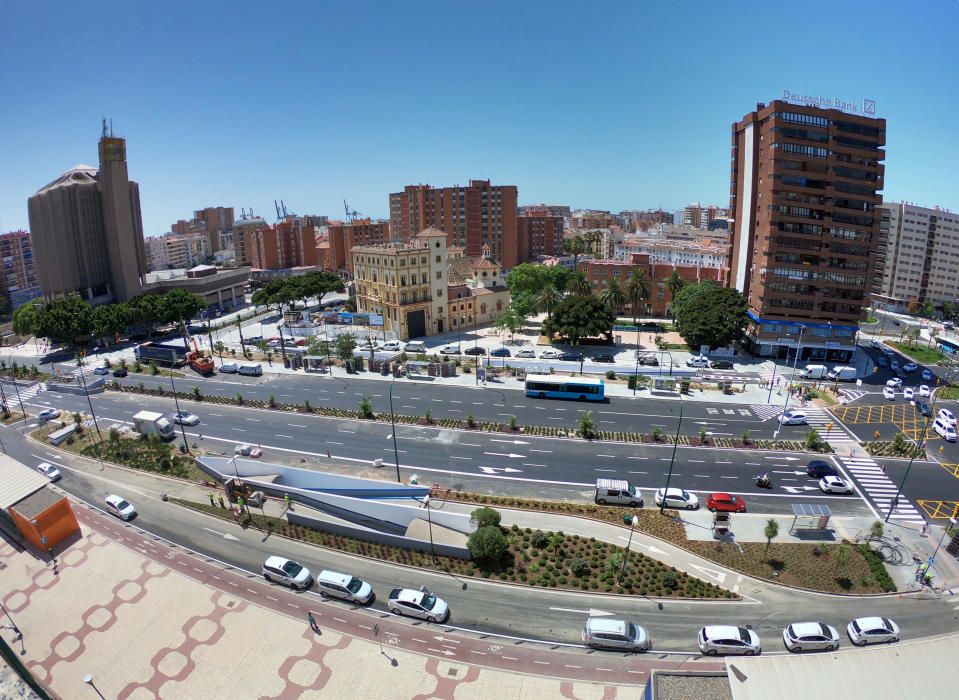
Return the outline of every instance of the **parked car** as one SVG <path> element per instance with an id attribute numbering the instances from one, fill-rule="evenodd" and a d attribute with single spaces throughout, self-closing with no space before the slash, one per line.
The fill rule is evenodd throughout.
<path id="1" fill-rule="evenodd" d="M 255 458 L 262 456 L 262 452 L 259 448 L 245 443 L 236 445 L 234 449 L 234 455 Z"/>
<path id="2" fill-rule="evenodd" d="M 430 592 L 424 585 L 420 590 L 399 588 L 392 590 L 389 596 L 388 607 L 393 614 L 400 615 L 406 615 L 426 620 L 430 622 L 444 622 L 448 619 L 450 612 L 447 603 Z"/>
<path id="3" fill-rule="evenodd" d="M 947 423 L 941 418 L 937 418 L 933 423 L 934 432 L 948 442 L 957 442 L 957 431 L 955 426 Z"/>
<path id="4" fill-rule="evenodd" d="M 823 477 L 819 482 L 819 488 L 824 493 L 849 494 L 854 492 L 853 487 L 839 476 L 832 475 Z"/>
<path id="5" fill-rule="evenodd" d="M 392 341 L 387 341 L 379 345 L 378 350 L 386 352 L 398 352 L 403 351 L 404 347 L 402 342 L 397 340 L 390 340 Z"/>
<path id="6" fill-rule="evenodd" d="M 753 631 L 744 627 L 721 625 L 713 625 L 701 628 L 698 635 L 698 644 L 702 653 L 706 655 L 728 654 L 755 655 L 761 653 L 761 641 L 758 635 Z"/>
<path id="7" fill-rule="evenodd" d="M 931 397 L 931 388 L 927 385 L 923 384 L 918 387 L 918 393 L 920 397 Z"/>
<path id="8" fill-rule="evenodd" d="M 912 401 L 914 398 L 915 390 L 911 387 L 905 387 L 903 390 L 903 394 L 904 400 L 908 401 Z"/>
<path id="9" fill-rule="evenodd" d="M 200 420 L 198 416 L 192 413 L 185 411 L 171 413 L 170 416 L 174 423 L 187 426 L 194 426 L 199 424 Z"/>
<path id="10" fill-rule="evenodd" d="M 254 336 L 248 336 L 243 339 L 243 345 L 253 345 L 259 342 L 264 340 L 263 336 L 259 335 Z"/>
<path id="11" fill-rule="evenodd" d="M 709 367 L 710 361 L 708 357 L 703 355 L 693 356 L 686 360 L 686 366 L 693 367 L 704 368 Z"/>
<path id="12" fill-rule="evenodd" d="M 375 599 L 375 595 L 370 584 L 352 575 L 328 570 L 324 570 L 316 578 L 317 589 L 322 597 L 332 597 L 363 605 L 371 604 Z"/>
<path id="13" fill-rule="evenodd" d="M 889 367 L 889 361 L 887 357 L 882 355 L 877 358 L 876 362 L 878 366 L 883 367 Z"/>
<path id="14" fill-rule="evenodd" d="M 910 361 L 905 363 L 902 367 L 904 371 L 908 373 L 912 373 L 918 370 L 918 365 L 914 362 Z"/>
<path id="15" fill-rule="evenodd" d="M 781 425 L 806 425 L 808 422 L 808 418 L 805 412 L 799 411 L 787 411 L 777 417 Z"/>
<path id="16" fill-rule="evenodd" d="M 547 349 L 542 352 L 539 356 L 540 359 L 557 359 L 563 354 L 561 351 L 553 349 Z"/>
<path id="17" fill-rule="evenodd" d="M 928 369 L 924 368 L 921 373 L 921 376 L 924 381 L 933 381 L 934 377 L 933 373 Z"/>
<path id="18" fill-rule="evenodd" d="M 511 352 L 508 348 L 504 347 L 498 347 L 490 352 L 490 356 L 495 357 L 511 357 Z"/>
<path id="19" fill-rule="evenodd" d="M 671 486 L 668 490 L 661 488 L 657 490 L 654 499 L 657 506 L 661 506 L 665 503 L 666 507 L 686 509 L 692 510 L 699 507 L 698 499 L 695 494 L 690 493 L 682 489 Z"/>
<path id="20" fill-rule="evenodd" d="M 645 366 L 659 366 L 659 362 L 655 355 L 644 355 L 639 358 L 639 364 Z"/>
<path id="21" fill-rule="evenodd" d="M 730 370 L 734 369 L 734 365 L 732 361 L 723 359 L 716 360 L 712 360 L 710 363 L 710 368 L 715 369 Z"/>
<path id="22" fill-rule="evenodd" d="M 61 478 L 61 474 L 55 466 L 47 462 L 42 462 L 37 466 L 37 470 L 46 477 L 51 482 L 57 481 Z"/>
<path id="23" fill-rule="evenodd" d="M 955 416 L 951 410 L 943 408 L 938 411 L 937 415 L 937 419 L 941 419 L 945 423 L 952 426 L 952 427 L 956 427 L 956 420 Z"/>
<path id="24" fill-rule="evenodd" d="M 262 566 L 261 574 L 267 581 L 286 585 L 293 589 L 305 590 L 311 587 L 313 582 L 312 576 L 309 570 L 297 562 L 280 556 L 269 556 Z"/>
<path id="25" fill-rule="evenodd" d="M 110 370 L 107 366 L 101 366 L 94 369 L 93 373 L 100 376 L 109 375 Z"/>
<path id="26" fill-rule="evenodd" d="M 893 359 L 890 363 L 890 367 L 892 371 L 897 371 L 900 367 L 898 360 Z"/>
<path id="27" fill-rule="evenodd" d="M 114 377 L 121 378 L 128 376 L 128 370 L 123 367 L 119 367 L 114 369 L 112 373 Z"/>
<path id="28" fill-rule="evenodd" d="M 519 350 L 516 354 L 516 358 L 535 358 L 536 356 L 535 351 L 531 348 L 524 348 Z"/>
<path id="29" fill-rule="evenodd" d="M 234 374 L 238 373 L 239 365 L 235 362 L 223 362 L 217 370 L 221 373 Z"/>
<path id="30" fill-rule="evenodd" d="M 896 392 L 893 388 L 886 386 L 883 390 L 883 397 L 888 400 L 894 401 L 896 396 Z"/>
<path id="31" fill-rule="evenodd" d="M 922 415 L 928 417 L 932 417 L 932 406 L 926 401 L 920 400 L 916 400 L 914 403 L 916 410 Z"/>
<path id="32" fill-rule="evenodd" d="M 886 387 L 893 389 L 900 389 L 903 385 L 902 378 L 895 377 L 886 381 Z"/>
<path id="33" fill-rule="evenodd" d="M 601 363 L 611 363 L 615 362 L 615 357 L 611 354 L 599 354 L 601 355 L 596 355 L 590 358 L 592 362 Z"/>
<path id="34" fill-rule="evenodd" d="M 747 509 L 744 501 L 739 497 L 728 493 L 718 492 L 709 494 L 706 500 L 706 508 L 712 512 L 726 512 L 745 513 Z"/>
<path id="35" fill-rule="evenodd" d="M 446 346 L 445 346 L 439 350 L 439 354 L 450 355 L 456 355 L 460 354 L 459 348 L 459 344 L 451 344 Z"/>
<path id="36" fill-rule="evenodd" d="M 579 352 L 568 351 L 561 353 L 558 359 L 564 361 L 582 362 L 584 359 L 584 355 Z"/>
<path id="37" fill-rule="evenodd" d="M 465 355 L 478 356 L 484 356 L 488 353 L 485 348 L 477 346 L 467 348 L 464 352 Z"/>
<path id="38" fill-rule="evenodd" d="M 827 624 L 819 622 L 803 622 L 790 624 L 783 631 L 783 638 L 786 649 L 792 652 L 819 650 L 833 651 L 839 648 L 840 644 L 838 632 L 835 628 Z"/>
<path id="39" fill-rule="evenodd" d="M 824 460 L 812 460 L 807 464 L 806 471 L 807 475 L 812 478 L 819 479 L 826 476 L 837 475 L 837 470 L 833 464 Z"/>
<path id="40" fill-rule="evenodd" d="M 650 646 L 650 640 L 644 628 L 629 621 L 602 617 L 589 617 L 586 622 L 582 635 L 583 643 L 590 647 L 601 649 L 610 649 L 632 651 L 647 651 Z"/>
<path id="41" fill-rule="evenodd" d="M 51 408 L 41 410 L 37 417 L 41 422 L 45 422 L 59 417 L 61 413 L 59 409 Z"/>
<path id="42" fill-rule="evenodd" d="M 136 511 L 133 505 L 128 502 L 120 496 L 111 494 L 106 497 L 105 504 L 107 512 L 125 521 L 128 521 L 137 515 Z"/>
<path id="43" fill-rule="evenodd" d="M 862 617 L 850 621 L 847 626 L 847 632 L 852 643 L 858 646 L 875 643 L 889 643 L 898 642 L 900 638 L 900 629 L 897 624 L 888 618 L 880 617 Z"/>

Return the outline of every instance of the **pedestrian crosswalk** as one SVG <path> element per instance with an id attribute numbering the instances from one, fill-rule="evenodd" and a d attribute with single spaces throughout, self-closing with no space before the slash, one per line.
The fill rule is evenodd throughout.
<path id="1" fill-rule="evenodd" d="M 901 495 L 897 499 L 898 486 L 887 476 L 883 467 L 869 456 L 860 457 L 840 457 L 843 468 L 856 482 L 862 494 L 871 502 L 882 517 L 891 511 L 890 519 L 917 524 L 924 524 L 925 520 L 918 510 L 912 505 L 910 501 Z"/>
<path id="2" fill-rule="evenodd" d="M 25 402 L 33 399 L 35 396 L 46 388 L 42 382 L 37 382 L 26 388 L 17 388 L 5 387 L 5 395 L 8 402 L 15 401 L 20 401 Z"/>

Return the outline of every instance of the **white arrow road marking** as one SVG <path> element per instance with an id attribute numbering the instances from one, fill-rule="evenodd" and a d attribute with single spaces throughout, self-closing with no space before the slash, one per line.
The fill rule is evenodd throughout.
<path id="1" fill-rule="evenodd" d="M 549 610 L 585 614 L 591 617 L 610 616 L 614 613 L 596 609 L 575 609 L 556 607 L 550 607 Z"/>
<path id="2" fill-rule="evenodd" d="M 698 570 L 705 575 L 721 584 L 722 584 L 726 577 L 726 573 L 717 570 L 699 566 L 694 564 L 689 565 Z"/>
<path id="3" fill-rule="evenodd" d="M 485 474 L 510 473 L 515 473 L 522 472 L 522 470 L 507 467 L 503 468 L 498 468 L 481 466 L 479 467 Z"/>
<path id="4" fill-rule="evenodd" d="M 793 457 L 769 456 L 764 457 L 767 459 L 781 461 L 799 461 L 799 458 Z"/>
<path id="5" fill-rule="evenodd" d="M 442 654 L 446 656 L 449 656 L 454 655 L 454 652 L 447 649 L 439 650 L 431 648 L 427 648 L 429 649 L 427 650 L 438 654 Z"/>
<path id="6" fill-rule="evenodd" d="M 807 472 L 795 470 L 796 471 L 781 471 L 773 470 L 773 474 L 787 474 L 794 475 L 807 476 Z"/>
<path id="7" fill-rule="evenodd" d="M 531 444 L 527 441 L 524 441 L 516 439 L 514 440 L 490 439 L 490 442 L 497 442 L 517 445 L 524 444 Z"/>
<path id="8" fill-rule="evenodd" d="M 441 642 L 448 642 L 456 644 L 462 643 L 458 640 L 449 638 L 439 635 L 432 638 Z"/>
<path id="9" fill-rule="evenodd" d="M 215 534 L 224 538 L 224 539 L 236 541 L 238 540 L 238 538 L 228 533 L 222 533 L 212 529 L 204 527 L 204 529 Z"/>
<path id="10" fill-rule="evenodd" d="M 666 552 L 658 548 L 653 545 L 648 545 L 638 542 L 633 542 L 632 544 L 643 548 L 647 550 L 651 553 L 658 554 L 665 554 Z M 630 538 L 623 536 L 618 537 L 623 540 L 628 542 Z"/>
<path id="11" fill-rule="evenodd" d="M 808 486 L 797 487 L 787 486 L 783 486 L 782 488 L 790 493 L 797 494 L 803 491 L 814 490 L 818 490 L 818 487 Z"/>
<path id="12" fill-rule="evenodd" d="M 510 453 L 496 453 L 484 452 L 485 455 L 495 456 L 499 456 L 511 458 L 525 458 L 525 455 Z"/>

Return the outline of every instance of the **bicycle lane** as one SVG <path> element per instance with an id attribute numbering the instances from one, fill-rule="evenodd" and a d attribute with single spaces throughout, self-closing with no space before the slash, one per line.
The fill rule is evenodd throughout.
<path id="1" fill-rule="evenodd" d="M 476 633 L 445 625 L 401 621 L 389 613 L 359 608 L 325 600 L 312 594 L 295 593 L 265 583 L 247 573 L 164 541 L 127 524 L 104 517 L 81 505 L 76 510 L 80 523 L 142 556 L 200 583 L 269 610 L 305 621 L 311 612 L 321 629 L 329 629 L 365 643 L 437 658 L 447 662 L 557 679 L 618 685 L 645 684 L 653 668 L 711 671 L 724 670 L 723 662 L 694 660 L 690 654 L 677 654 L 648 656 L 601 653 L 555 643 L 540 644 L 531 640 Z M 263 669 L 264 673 L 275 673 L 274 669 Z"/>

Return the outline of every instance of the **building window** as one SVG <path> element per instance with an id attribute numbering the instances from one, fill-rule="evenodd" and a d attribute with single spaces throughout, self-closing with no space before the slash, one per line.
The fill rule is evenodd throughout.
<path id="1" fill-rule="evenodd" d="M 437 271 L 436 274 L 436 278 L 438 279 L 442 279 L 442 271 Z"/>

